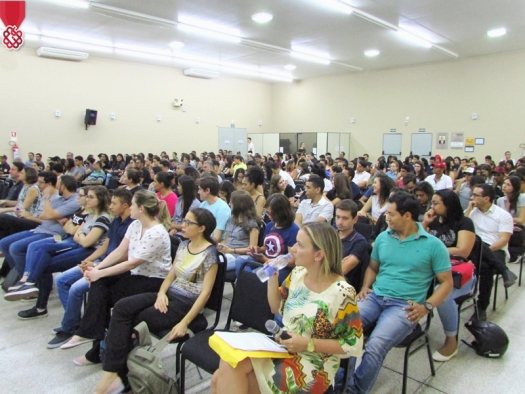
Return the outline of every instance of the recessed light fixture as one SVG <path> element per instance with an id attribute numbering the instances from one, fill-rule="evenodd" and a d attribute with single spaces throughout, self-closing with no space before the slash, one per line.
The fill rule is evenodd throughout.
<path id="1" fill-rule="evenodd" d="M 372 50 L 368 50 L 363 53 L 368 57 L 374 57 L 379 55 L 381 51 L 373 49 Z"/>
<path id="2" fill-rule="evenodd" d="M 287 64 L 289 65 L 285 65 L 284 68 L 284 69 L 288 70 L 292 71 L 290 70 L 295 70 L 296 68 L 296 66 L 292 64 Z"/>
<path id="3" fill-rule="evenodd" d="M 506 28 L 496 28 L 498 29 L 494 29 L 487 31 L 487 35 L 491 37 L 497 37 L 505 35 L 507 32 Z"/>
<path id="4" fill-rule="evenodd" d="M 168 44 L 168 45 L 170 48 L 177 49 L 184 47 L 185 44 L 183 42 L 179 41 L 174 41 Z"/>
<path id="5" fill-rule="evenodd" d="M 265 12 L 262 12 L 252 15 L 252 20 L 259 23 L 266 23 L 272 20 L 273 19 L 273 15 Z"/>

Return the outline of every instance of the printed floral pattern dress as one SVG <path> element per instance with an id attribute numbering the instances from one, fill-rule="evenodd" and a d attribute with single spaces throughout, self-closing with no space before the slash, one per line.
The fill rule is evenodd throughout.
<path id="1" fill-rule="evenodd" d="M 363 333 L 361 320 L 357 306 L 355 289 L 345 281 L 338 281 L 319 294 L 309 290 L 303 282 L 307 272 L 304 267 L 296 267 L 282 284 L 280 289 L 283 300 L 281 306 L 283 317 L 284 329 L 289 332 L 293 332 L 308 338 L 321 339 L 337 339 L 346 354 L 332 355 L 306 351 L 296 354 L 293 358 L 283 359 L 251 359 L 261 393 L 275 394 L 288 393 L 324 393 L 332 384 L 336 373 L 339 367 L 340 359 L 351 356 L 360 357 L 362 353 L 363 343 Z"/>

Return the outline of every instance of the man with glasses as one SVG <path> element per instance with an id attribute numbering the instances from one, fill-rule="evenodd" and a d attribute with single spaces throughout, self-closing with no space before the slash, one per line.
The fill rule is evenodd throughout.
<path id="1" fill-rule="evenodd" d="M 493 186 L 485 184 L 479 184 L 474 187 L 472 194 L 472 199 L 465 213 L 473 221 L 476 233 L 482 240 L 484 244 L 482 255 L 482 260 L 479 284 L 479 292 L 477 304 L 478 310 L 478 315 L 474 314 L 471 319 L 475 319 L 486 320 L 486 310 L 490 302 L 490 297 L 493 284 L 493 275 L 497 273 L 502 275 L 505 287 L 510 287 L 515 283 L 517 276 L 507 268 L 505 262 L 509 256 L 507 248 L 508 243 L 513 231 L 513 221 L 512 217 L 508 212 L 494 204 L 493 204 L 495 193 Z"/>

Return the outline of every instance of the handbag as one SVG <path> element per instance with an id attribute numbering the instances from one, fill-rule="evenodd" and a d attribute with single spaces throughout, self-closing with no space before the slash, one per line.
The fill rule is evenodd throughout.
<path id="1" fill-rule="evenodd" d="M 451 256 L 451 267 L 453 279 L 454 288 L 459 289 L 463 287 L 473 276 L 475 267 L 472 262 L 460 256 Z"/>

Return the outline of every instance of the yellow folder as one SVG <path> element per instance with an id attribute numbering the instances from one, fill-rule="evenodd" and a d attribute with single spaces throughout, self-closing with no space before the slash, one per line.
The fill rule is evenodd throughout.
<path id="1" fill-rule="evenodd" d="M 247 351 L 236 349 L 232 347 L 222 339 L 215 334 L 209 338 L 209 345 L 221 358 L 223 360 L 228 363 L 234 368 L 236 367 L 238 363 L 248 357 L 251 358 L 291 358 L 294 356 L 288 353 L 261 351 Z"/>

